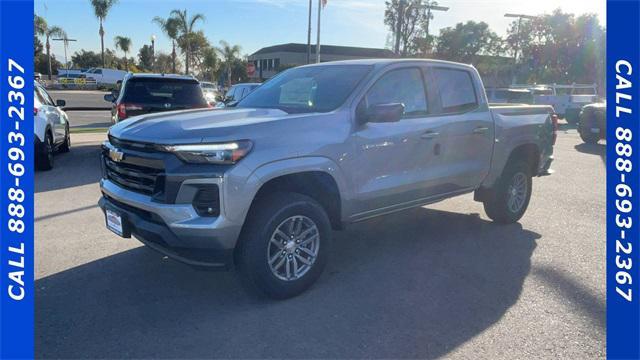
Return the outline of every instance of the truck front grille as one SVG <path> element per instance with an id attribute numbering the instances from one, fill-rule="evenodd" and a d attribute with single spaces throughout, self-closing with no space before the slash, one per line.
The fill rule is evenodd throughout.
<path id="1" fill-rule="evenodd" d="M 156 192 L 160 172 L 156 169 L 127 163 L 117 163 L 106 157 L 104 157 L 106 175 L 108 179 L 116 183 L 120 186 L 129 190 L 145 194 L 146 195 L 151 195 Z M 160 190 L 161 186 L 157 189 Z"/>

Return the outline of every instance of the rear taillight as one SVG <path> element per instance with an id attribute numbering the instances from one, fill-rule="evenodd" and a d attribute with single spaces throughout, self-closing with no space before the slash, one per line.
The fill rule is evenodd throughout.
<path id="1" fill-rule="evenodd" d="M 127 111 L 139 110 L 143 110 L 142 106 L 136 104 L 126 103 L 122 103 L 117 106 L 117 111 L 118 119 L 121 120 L 126 119 L 128 115 L 127 116 Z"/>
<path id="2" fill-rule="evenodd" d="M 37 116 L 38 112 L 38 108 L 35 108 L 34 106 L 34 116 Z"/>
<path id="3" fill-rule="evenodd" d="M 558 122 L 558 118 L 557 114 L 552 114 L 551 117 L 552 125 L 553 127 L 552 144 L 555 145 L 557 138 L 557 134 L 559 127 Z"/>

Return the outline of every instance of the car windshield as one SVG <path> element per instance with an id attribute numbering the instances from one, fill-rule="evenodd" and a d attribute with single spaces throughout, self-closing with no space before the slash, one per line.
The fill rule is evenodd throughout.
<path id="1" fill-rule="evenodd" d="M 302 67 L 287 70 L 257 88 L 238 103 L 237 107 L 248 108 L 275 108 L 291 113 L 326 112 L 334 110 L 341 105 L 352 92 L 358 84 L 371 70 L 373 66 L 365 65 L 326 65 L 324 66 Z"/>
<path id="2" fill-rule="evenodd" d="M 168 103 L 172 105 L 201 106 L 206 104 L 201 88 L 196 80 L 161 78 L 132 78 L 127 81 L 123 101 L 125 102 L 151 104 L 164 104 Z"/>

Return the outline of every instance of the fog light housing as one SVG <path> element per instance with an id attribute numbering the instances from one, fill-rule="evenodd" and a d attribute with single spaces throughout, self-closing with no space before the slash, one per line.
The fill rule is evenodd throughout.
<path id="1" fill-rule="evenodd" d="M 201 216 L 206 217 L 216 217 L 220 215 L 220 210 L 219 189 L 217 185 L 208 185 L 199 188 L 193 200 L 192 204 L 197 213 Z"/>

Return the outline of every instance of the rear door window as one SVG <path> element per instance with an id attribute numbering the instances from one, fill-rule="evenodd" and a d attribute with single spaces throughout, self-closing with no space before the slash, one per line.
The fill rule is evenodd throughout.
<path id="1" fill-rule="evenodd" d="M 478 105 L 477 96 L 472 78 L 470 72 L 465 70 L 436 67 L 432 69 L 432 76 L 438 90 L 441 107 L 441 113 L 456 113 L 469 111 L 475 109 Z"/>
<path id="2" fill-rule="evenodd" d="M 131 78 L 126 82 L 123 100 L 125 102 L 148 104 L 165 104 L 185 106 L 202 106 L 206 104 L 201 88 L 196 80 L 152 78 Z"/>

